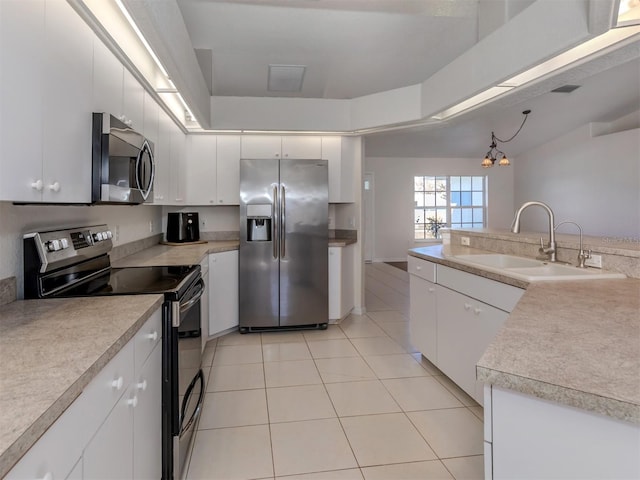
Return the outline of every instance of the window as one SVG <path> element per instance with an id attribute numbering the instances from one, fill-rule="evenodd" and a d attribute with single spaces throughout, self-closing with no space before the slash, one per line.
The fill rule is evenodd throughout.
<path id="1" fill-rule="evenodd" d="M 486 212 L 486 176 L 415 176 L 414 181 L 414 240 L 437 239 L 438 230 L 443 227 L 474 228 L 481 228 L 485 226 Z"/>

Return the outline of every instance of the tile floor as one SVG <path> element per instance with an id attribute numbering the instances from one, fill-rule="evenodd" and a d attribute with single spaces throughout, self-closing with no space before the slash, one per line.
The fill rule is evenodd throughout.
<path id="1" fill-rule="evenodd" d="M 314 480 L 483 479 L 483 440 L 482 409 L 410 346 L 408 327 L 408 273 L 389 265 L 378 263 L 366 265 L 366 316 L 351 315 L 339 325 L 332 325 L 325 331 L 230 334 L 208 343 L 204 360 L 209 379 L 202 412 L 188 468 L 187 479 L 301 479 Z"/>

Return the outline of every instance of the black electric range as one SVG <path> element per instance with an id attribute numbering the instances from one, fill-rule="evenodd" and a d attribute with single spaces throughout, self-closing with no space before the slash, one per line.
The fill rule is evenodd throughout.
<path id="1" fill-rule="evenodd" d="M 200 298 L 204 292 L 204 284 L 201 278 L 200 265 L 174 266 L 145 266 L 118 268 L 111 268 L 109 253 L 112 248 L 112 233 L 105 224 L 85 227 L 31 233 L 24 235 L 24 298 L 53 298 L 116 295 L 160 294 L 164 296 L 162 309 L 163 332 L 162 345 L 162 419 L 162 439 L 158 439 L 158 448 L 162 448 L 162 479 L 180 478 L 187 452 L 204 397 L 204 378 L 199 362 L 193 362 L 194 351 L 200 359 Z M 188 365 L 181 365 L 180 358 L 189 358 Z"/>

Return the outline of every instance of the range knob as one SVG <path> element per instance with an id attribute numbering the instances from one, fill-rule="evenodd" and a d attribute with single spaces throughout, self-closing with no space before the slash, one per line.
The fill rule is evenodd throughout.
<path id="1" fill-rule="evenodd" d="M 94 242 L 102 241 L 103 239 L 103 237 L 102 232 L 98 232 L 93 234 L 93 238 Z"/>
<path id="2" fill-rule="evenodd" d="M 108 239 L 112 239 L 112 232 L 109 230 L 105 231 L 107 232 L 103 232 L 106 234 L 106 238 Z"/>
<path id="3" fill-rule="evenodd" d="M 61 237 L 60 242 L 62 249 L 65 249 L 69 247 L 69 244 L 67 239 L 66 238 L 62 238 Z"/>
<path id="4" fill-rule="evenodd" d="M 51 240 L 46 243 L 46 247 L 49 252 L 59 251 L 62 247 L 60 241 L 56 239 L 57 240 Z"/>

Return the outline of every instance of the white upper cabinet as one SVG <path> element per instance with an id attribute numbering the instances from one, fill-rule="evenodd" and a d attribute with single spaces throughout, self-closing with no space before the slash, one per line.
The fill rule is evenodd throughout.
<path id="1" fill-rule="evenodd" d="M 0 143 L 2 150 L 0 157 L 0 200 L 19 201 L 40 201 L 42 197 L 42 131 L 40 121 L 43 109 L 42 94 L 42 80 L 44 76 L 44 62 L 45 4 L 44 0 L 27 2 L 17 1 L 1 2 L 0 31 L 0 45 L 2 49 L 0 58 Z M 13 44 L 14 48 L 6 47 Z"/>
<path id="2" fill-rule="evenodd" d="M 123 114 L 123 88 L 124 68 L 115 56 L 97 37 L 94 42 L 93 83 L 93 111 L 109 113 L 120 118 Z"/>
<path id="3" fill-rule="evenodd" d="M 321 141 L 321 137 L 317 136 L 282 136 L 282 158 L 309 159 L 320 159 L 322 154 Z"/>
<path id="4" fill-rule="evenodd" d="M 158 128 L 159 116 L 159 111 L 160 107 L 148 92 L 144 91 L 143 114 L 143 122 L 141 130 L 144 136 L 152 142 L 153 142 L 155 147 L 158 141 L 159 127 Z"/>
<path id="5" fill-rule="evenodd" d="M 171 172 L 171 140 L 170 129 L 173 122 L 163 109 L 158 109 L 158 137 L 155 146 L 154 156 L 155 164 L 154 193 L 154 203 L 161 205 L 170 203 L 169 187 Z"/>
<path id="6" fill-rule="evenodd" d="M 217 204 L 222 205 L 239 205 L 239 164 L 241 153 L 241 137 L 236 135 L 234 136 L 217 136 Z"/>
<path id="7" fill-rule="evenodd" d="M 87 202 L 91 200 L 92 104 L 92 71 L 94 34 L 68 3 L 55 0 L 47 0 L 45 18 L 45 69 L 43 81 L 44 92 L 43 129 L 43 202 Z"/>
<path id="8" fill-rule="evenodd" d="M 280 136 L 256 135 L 248 135 L 242 136 L 241 145 L 241 158 L 250 159 L 257 159 L 280 158 L 282 149 Z"/>
<path id="9" fill-rule="evenodd" d="M 181 205 L 186 204 L 186 190 L 187 186 L 186 169 L 187 165 L 186 158 L 186 136 L 178 126 L 169 119 L 169 133 L 171 141 L 169 163 L 170 161 L 169 194 L 169 199 L 168 204 L 173 205 Z"/>
<path id="10" fill-rule="evenodd" d="M 216 191 L 217 184 L 216 175 L 217 164 L 216 159 L 216 143 L 217 137 L 213 135 L 189 135 L 187 138 L 187 203 L 190 205 L 213 205 L 217 204 Z"/>
<path id="11" fill-rule="evenodd" d="M 351 203 L 355 201 L 354 188 L 354 180 L 355 176 L 354 171 L 355 166 L 361 153 L 359 136 L 355 138 L 347 137 L 332 136 L 328 137 L 322 137 L 322 151 L 321 158 L 328 160 L 329 180 L 329 203 Z"/>
<path id="12" fill-rule="evenodd" d="M 135 130 L 139 132 L 143 130 L 143 114 L 144 90 L 142 86 L 128 70 L 124 68 L 123 87 L 123 114 L 125 118 L 125 122 L 129 124 Z"/>

